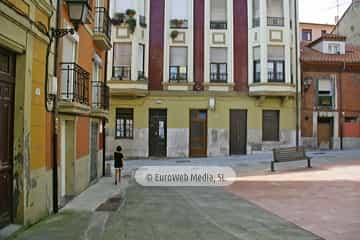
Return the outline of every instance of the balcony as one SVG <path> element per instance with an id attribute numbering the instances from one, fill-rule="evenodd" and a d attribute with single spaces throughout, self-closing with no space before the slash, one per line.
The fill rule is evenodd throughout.
<path id="1" fill-rule="evenodd" d="M 96 7 L 95 10 L 95 19 L 94 36 L 93 36 L 95 44 L 98 48 L 105 50 L 109 50 L 111 47 L 111 20 L 106 9 L 103 7 Z"/>
<path id="2" fill-rule="evenodd" d="M 224 30 L 227 29 L 227 21 L 211 21 L 210 24 L 210 29 Z"/>
<path id="3" fill-rule="evenodd" d="M 186 19 L 171 19 L 170 22 L 170 28 L 173 29 L 188 29 L 188 20 Z"/>
<path id="4" fill-rule="evenodd" d="M 90 108 L 89 105 L 89 73 L 81 67 L 75 63 L 67 63 L 63 62 L 65 63 L 61 63 L 61 89 L 59 99 L 59 112 L 64 112 L 81 113 L 88 112 Z"/>
<path id="5" fill-rule="evenodd" d="M 114 66 L 113 68 L 112 75 L 112 79 L 115 80 L 131 80 L 131 66 Z"/>
<path id="6" fill-rule="evenodd" d="M 328 94 L 322 95 L 319 94 L 318 96 L 317 105 L 318 109 L 325 110 L 330 110 L 334 108 L 333 100 L 333 96 L 329 93 Z"/>
<path id="7" fill-rule="evenodd" d="M 146 18 L 145 16 L 140 15 L 139 18 L 139 25 L 144 28 L 146 28 L 147 27 Z"/>
<path id="8" fill-rule="evenodd" d="M 250 96 L 263 97 L 291 97 L 295 96 L 296 92 L 296 89 L 294 84 L 282 82 L 260 82 L 258 83 L 254 83 L 250 85 L 249 86 L 249 94 Z"/>
<path id="9" fill-rule="evenodd" d="M 284 25 L 284 17 L 267 17 L 267 24 L 268 26 L 272 26 L 283 27 Z"/>
<path id="10" fill-rule="evenodd" d="M 112 79 L 108 83 L 110 90 L 110 96 L 127 97 L 142 97 L 147 96 L 148 85 L 146 76 L 142 70 L 138 72 L 137 80 L 132 79 L 131 74 L 131 66 L 114 66 L 113 68 Z"/>
<path id="11" fill-rule="evenodd" d="M 222 73 L 216 72 L 218 73 L 210 73 L 210 82 L 213 83 L 227 83 L 228 76 L 227 73 Z"/>
<path id="12" fill-rule="evenodd" d="M 253 28 L 259 27 L 260 25 L 260 18 L 259 17 L 255 17 L 254 19 L 253 17 Z"/>
<path id="13" fill-rule="evenodd" d="M 109 87 L 106 86 L 104 82 L 97 81 L 93 81 L 92 84 L 92 102 L 91 115 L 95 117 L 106 118 L 108 117 L 109 103 Z"/>
<path id="14" fill-rule="evenodd" d="M 268 82 L 284 82 L 285 80 L 285 76 L 284 72 L 268 72 Z"/>

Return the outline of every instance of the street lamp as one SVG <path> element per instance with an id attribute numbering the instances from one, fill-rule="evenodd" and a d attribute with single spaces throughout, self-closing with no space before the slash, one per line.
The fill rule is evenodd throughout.
<path id="1" fill-rule="evenodd" d="M 89 6 L 88 0 L 65 0 L 68 6 L 70 22 L 71 21 L 75 27 L 76 28 L 77 28 L 79 24 L 84 24 L 86 21 L 87 15 L 88 17 L 90 7 Z"/>

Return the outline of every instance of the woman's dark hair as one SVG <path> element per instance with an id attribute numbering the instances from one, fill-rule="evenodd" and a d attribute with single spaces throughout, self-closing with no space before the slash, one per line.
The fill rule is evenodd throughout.
<path id="1" fill-rule="evenodd" d="M 121 146 L 117 146 L 116 150 L 119 152 L 122 151 L 122 147 Z"/>

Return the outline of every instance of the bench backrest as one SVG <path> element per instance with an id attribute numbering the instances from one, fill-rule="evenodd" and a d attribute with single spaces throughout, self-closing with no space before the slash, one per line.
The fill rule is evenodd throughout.
<path id="1" fill-rule="evenodd" d="M 277 162 L 282 162 L 293 161 L 302 160 L 307 158 L 305 152 L 305 148 L 303 147 L 291 147 L 289 148 L 283 148 L 273 149 L 273 153 L 274 161 Z"/>

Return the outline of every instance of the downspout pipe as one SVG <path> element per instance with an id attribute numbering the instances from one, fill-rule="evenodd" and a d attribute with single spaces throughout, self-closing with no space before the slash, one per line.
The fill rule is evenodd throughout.
<path id="1" fill-rule="evenodd" d="M 297 0 L 294 0 L 295 22 L 295 36 L 296 54 L 295 52 L 296 58 L 296 67 L 295 65 L 296 71 L 296 78 L 295 76 L 296 84 L 296 99 L 295 97 L 296 103 L 296 146 L 298 149 L 300 144 L 299 133 L 300 129 L 299 122 L 300 113 L 299 112 L 299 105 L 300 107 L 299 100 L 299 56 L 298 52 L 299 52 L 298 33 L 298 13 L 297 8 L 298 10 L 297 4 L 298 6 Z"/>
<path id="2" fill-rule="evenodd" d="M 57 98 L 57 93 L 54 98 L 54 102 L 53 121 L 53 143 L 52 147 L 53 153 L 53 165 L 52 163 L 53 169 L 53 177 L 53 212 L 57 214 L 59 209 L 58 198 L 58 144 L 58 125 L 57 118 L 58 120 Z M 60 40 L 61 39 L 57 38 L 55 43 L 54 66 L 54 72 L 53 74 L 56 78 L 58 75 L 58 69 L 57 71 L 58 64 L 59 48 Z M 56 26 L 59 30 L 61 27 L 61 17 L 62 13 L 61 8 L 61 0 L 57 0 L 57 5 Z"/>
<path id="3" fill-rule="evenodd" d="M 102 133 L 103 149 L 102 158 L 103 156 L 102 169 L 102 174 L 104 178 L 106 174 L 106 152 L 106 120 L 107 119 L 103 118 L 102 123 Z M 108 61 L 108 51 L 106 51 L 105 56 L 105 63 L 104 70 L 105 68 L 104 79 L 104 85 L 106 88 L 107 83 L 107 79 Z M 109 15 L 110 7 L 110 0 L 107 0 L 107 3 L 108 13 Z M 107 99 L 103 99 L 107 102 L 109 102 L 109 100 Z M 105 96 L 107 95 L 103 96 L 106 98 L 107 97 L 109 98 L 110 96 Z M 109 27 L 111 28 L 111 23 L 109 23 L 110 25 Z"/>
<path id="4" fill-rule="evenodd" d="M 343 64 L 343 68 L 340 70 L 339 75 L 339 109 L 340 113 L 339 117 L 340 137 L 340 150 L 343 150 L 343 126 L 344 118 L 343 114 L 342 99 L 342 74 L 346 69 L 346 63 L 344 60 Z"/>

